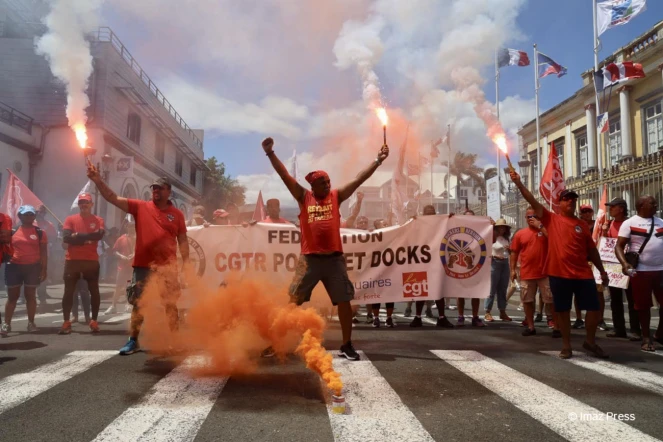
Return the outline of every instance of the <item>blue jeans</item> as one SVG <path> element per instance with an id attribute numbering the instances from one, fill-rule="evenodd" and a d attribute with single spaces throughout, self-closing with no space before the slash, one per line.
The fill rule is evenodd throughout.
<path id="1" fill-rule="evenodd" d="M 510 275 L 509 259 L 499 260 L 492 259 L 491 266 L 491 283 L 490 296 L 485 301 L 485 310 L 489 311 L 492 309 L 495 298 L 497 296 L 498 309 L 501 311 L 506 309 L 507 305 L 507 300 L 506 298 Z"/>

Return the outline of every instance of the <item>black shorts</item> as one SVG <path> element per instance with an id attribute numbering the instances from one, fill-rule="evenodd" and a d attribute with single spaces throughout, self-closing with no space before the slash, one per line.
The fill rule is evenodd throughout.
<path id="1" fill-rule="evenodd" d="M 291 302 L 301 305 L 305 302 L 309 301 L 313 290 L 318 282 L 322 282 L 334 306 L 342 302 L 348 302 L 353 300 L 355 292 L 354 287 L 348 277 L 344 254 L 334 254 L 332 255 L 300 255 L 295 271 L 295 275 L 289 289 L 289 293 Z"/>
<path id="2" fill-rule="evenodd" d="M 571 279 L 549 276 L 550 287 L 552 294 L 554 306 L 556 312 L 566 312 L 571 310 L 573 303 L 573 296 L 575 293 L 578 303 L 579 310 L 594 311 L 598 311 L 600 307 L 596 283 L 593 279 Z"/>
<path id="3" fill-rule="evenodd" d="M 64 281 L 77 281 L 82 278 L 88 281 L 98 281 L 100 274 L 100 266 L 99 261 L 85 260 L 66 260 L 64 267 L 64 275 L 63 277 Z"/>
<path id="4" fill-rule="evenodd" d="M 40 285 L 41 267 L 41 263 L 31 264 L 19 264 L 5 263 L 5 285 L 9 288 L 19 287 L 24 285 L 26 287 L 36 287 Z"/>

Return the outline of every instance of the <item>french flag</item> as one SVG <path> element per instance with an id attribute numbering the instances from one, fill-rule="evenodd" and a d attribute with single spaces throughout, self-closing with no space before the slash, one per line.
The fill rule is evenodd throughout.
<path id="1" fill-rule="evenodd" d="M 498 69 L 506 66 L 528 66 L 530 62 L 529 58 L 526 52 L 514 49 L 503 48 L 498 50 L 497 57 Z"/>
<path id="2" fill-rule="evenodd" d="M 556 74 L 558 78 L 561 77 L 567 73 L 567 68 L 562 66 L 553 60 L 549 57 L 539 52 L 537 55 L 538 70 L 539 78 L 543 78 L 547 76 L 547 75 Z"/>
<path id="3" fill-rule="evenodd" d="M 620 63 L 611 63 L 605 66 L 601 71 L 596 73 L 595 84 L 596 84 L 597 92 L 599 92 L 606 88 L 619 83 L 622 82 L 637 78 L 645 78 L 645 74 L 641 64 L 630 62 L 622 62 Z"/>

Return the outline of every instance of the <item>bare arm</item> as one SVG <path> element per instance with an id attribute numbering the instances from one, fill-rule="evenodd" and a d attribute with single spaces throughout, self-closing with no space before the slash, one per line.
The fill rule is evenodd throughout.
<path id="1" fill-rule="evenodd" d="M 40 243 L 40 262 L 41 266 L 40 277 L 40 282 L 46 281 L 47 273 L 48 251 L 48 243 Z"/>
<path id="2" fill-rule="evenodd" d="M 511 171 L 510 174 L 511 179 L 516 186 L 519 190 L 524 198 L 531 206 L 534 210 L 537 217 L 540 218 L 543 216 L 544 210 L 544 206 L 538 202 L 532 193 L 522 184 L 521 179 L 518 173 L 514 171 Z"/>
<path id="3" fill-rule="evenodd" d="M 376 159 L 356 176 L 354 180 L 339 188 L 338 192 L 339 204 L 347 199 L 371 176 L 388 156 L 389 154 L 389 148 L 385 144 L 380 150 Z"/>
<path id="4" fill-rule="evenodd" d="M 517 265 L 518 259 L 520 252 L 518 251 L 511 251 L 510 258 L 510 263 L 511 279 L 512 281 L 516 281 L 517 277 Z"/>
<path id="5" fill-rule="evenodd" d="M 104 183 L 95 166 L 90 163 L 88 166 L 87 175 L 90 180 L 94 182 L 102 197 L 107 201 L 125 212 L 129 211 L 128 198 L 118 197 L 117 194 Z"/>
<path id="6" fill-rule="evenodd" d="M 363 199 L 363 192 L 358 192 L 357 195 L 357 201 L 353 208 L 352 212 L 346 221 L 346 224 L 348 228 L 352 228 L 361 210 L 361 207 Z"/>
<path id="7" fill-rule="evenodd" d="M 274 169 L 280 177 L 292 195 L 298 202 L 302 202 L 305 194 L 305 190 L 289 173 L 287 169 L 278 158 L 273 150 L 274 142 L 273 138 L 267 138 L 262 142 L 262 146 L 270 161 Z"/>
<path id="8" fill-rule="evenodd" d="M 590 248 L 589 257 L 590 260 L 594 265 L 599 270 L 603 284 L 606 286 L 609 284 L 609 278 L 603 266 L 598 249 L 595 247 Z"/>
<path id="9" fill-rule="evenodd" d="M 634 268 L 626 261 L 625 254 L 625 246 L 630 242 L 629 238 L 619 236 L 615 248 L 615 253 L 618 260 L 621 263 L 623 272 L 625 274 L 629 274 L 626 272 Z"/>
<path id="10" fill-rule="evenodd" d="M 189 245 L 186 232 L 181 234 L 177 236 L 177 239 L 179 248 L 181 257 L 182 257 L 183 263 L 185 264 L 189 262 Z"/>

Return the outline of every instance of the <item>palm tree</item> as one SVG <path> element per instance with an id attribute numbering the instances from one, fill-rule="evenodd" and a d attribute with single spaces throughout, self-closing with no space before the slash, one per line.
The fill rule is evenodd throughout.
<path id="1" fill-rule="evenodd" d="M 477 157 L 477 154 L 469 154 L 461 152 L 457 152 L 451 164 L 447 161 L 442 161 L 441 164 L 448 168 L 448 173 L 445 178 L 445 185 L 448 192 L 449 188 L 449 179 L 451 175 L 456 176 L 458 184 L 459 183 L 464 180 L 470 179 L 470 178 L 474 180 L 475 184 L 483 181 L 483 172 L 481 168 L 475 165 Z"/>
<path id="2" fill-rule="evenodd" d="M 483 179 L 481 183 L 478 183 L 475 187 L 474 194 L 478 188 L 483 189 L 485 195 L 487 191 L 486 186 L 486 182 L 490 179 L 498 175 L 496 167 L 486 168 L 483 174 Z M 504 195 L 506 190 L 504 184 L 502 180 L 500 180 L 500 192 Z"/>

